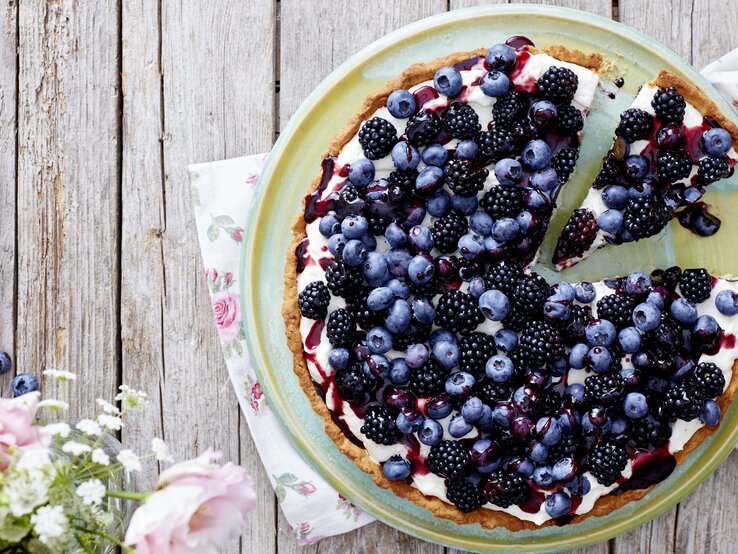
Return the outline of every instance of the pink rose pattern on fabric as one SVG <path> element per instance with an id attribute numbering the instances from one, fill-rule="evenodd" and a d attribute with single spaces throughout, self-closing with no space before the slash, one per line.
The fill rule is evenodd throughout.
<path id="1" fill-rule="evenodd" d="M 336 506 L 336 510 L 341 511 L 346 519 L 352 519 L 353 521 L 357 521 L 362 510 L 352 503 L 339 493 L 338 496 L 338 500 Z"/>
<path id="2" fill-rule="evenodd" d="M 264 395 L 259 383 L 247 378 L 245 384 L 247 402 L 256 415 L 261 415 L 265 407 L 264 404 Z"/>
<path id="3" fill-rule="evenodd" d="M 314 530 L 309 522 L 302 522 L 292 529 L 295 535 L 297 543 L 302 546 L 313 544 L 324 537 L 320 535 L 310 536 Z"/>
<path id="4" fill-rule="evenodd" d="M 272 475 L 276 483 L 275 488 L 275 493 L 280 504 L 283 502 L 286 497 L 289 490 L 291 490 L 302 496 L 307 497 L 315 493 L 317 489 L 314 484 L 309 481 L 300 481 L 297 476 L 291 473 L 285 473 L 278 476 Z"/>
<path id="5" fill-rule="evenodd" d="M 230 343 L 234 341 L 240 332 L 241 328 L 240 298 L 238 294 L 234 294 L 228 291 L 219 291 L 212 295 L 212 305 L 219 336 L 223 343 Z"/>
<path id="6" fill-rule="evenodd" d="M 222 231 L 232 238 L 231 239 L 240 244 L 243 239 L 243 229 L 239 226 L 236 225 L 232 217 L 226 214 L 215 216 L 211 215 L 211 223 L 206 232 L 208 238 L 210 242 L 215 242 L 219 237 Z"/>

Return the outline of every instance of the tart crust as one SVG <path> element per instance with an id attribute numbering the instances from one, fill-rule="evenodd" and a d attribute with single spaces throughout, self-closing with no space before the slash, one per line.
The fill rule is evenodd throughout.
<path id="1" fill-rule="evenodd" d="M 372 476 L 377 485 L 428 510 L 435 516 L 463 524 L 477 523 L 488 529 L 503 527 L 511 531 L 531 530 L 556 524 L 552 519 L 540 525 L 520 519 L 502 511 L 483 509 L 464 514 L 454 506 L 436 497 L 428 496 L 405 482 L 391 481 L 384 476 L 381 466 L 371 459 L 367 451 L 350 441 L 333 420 L 323 398 L 318 394 L 306 364 L 300 329 L 300 313 L 298 305 L 296 248 L 307 235 L 303 208 L 294 220 L 292 227 L 293 238 L 288 249 L 285 267 L 282 314 L 285 322 L 287 343 L 293 355 L 293 368 L 301 386 L 313 409 L 323 420 L 326 433 L 344 455 L 352 459 L 361 470 Z M 336 156 L 347 142 L 356 134 L 362 122 L 384 104 L 390 93 L 398 89 L 406 89 L 420 82 L 431 79 L 438 68 L 458 63 L 473 56 L 484 56 L 487 50 L 482 48 L 473 51 L 456 53 L 427 62 L 412 65 L 396 79 L 388 82 L 381 90 L 367 98 L 359 110 L 333 138 L 324 156 Z M 738 130 L 701 91 L 675 75 L 664 71 L 652 82 L 660 86 L 676 85 L 688 101 L 700 109 L 704 109 L 734 136 L 734 144 L 738 144 Z M 608 71 L 610 63 L 597 53 L 589 54 L 559 46 L 551 46 L 540 50 L 526 46 L 531 53 L 544 52 L 559 60 L 577 64 L 598 72 Z M 633 501 L 639 500 L 651 490 L 653 486 L 644 489 L 627 491 L 617 496 L 607 495 L 600 497 L 588 513 L 575 516 L 568 524 L 576 524 L 592 516 L 603 516 Z M 678 465 L 692 451 L 718 429 L 705 426 L 692 436 L 682 451 L 673 454 Z M 732 378 L 727 388 L 717 401 L 724 414 L 738 388 L 738 379 Z M 306 196 L 317 190 L 321 177 L 319 172 L 306 192 Z M 738 370 L 738 360 L 732 368 L 734 375 Z"/>

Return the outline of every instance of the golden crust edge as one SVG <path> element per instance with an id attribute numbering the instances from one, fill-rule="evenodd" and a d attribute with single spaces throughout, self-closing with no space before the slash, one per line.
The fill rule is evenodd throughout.
<path id="1" fill-rule="evenodd" d="M 510 531 L 530 530 L 555 524 L 550 520 L 541 525 L 522 520 L 504 512 L 486 509 L 466 514 L 436 497 L 429 497 L 406 483 L 389 481 L 383 474 L 380 465 L 371 460 L 366 450 L 356 445 L 347 438 L 333 420 L 324 400 L 317 392 L 305 361 L 302 340 L 299 329 L 300 319 L 297 297 L 297 272 L 295 250 L 306 236 L 303 206 L 292 224 L 292 240 L 288 249 L 285 268 L 282 313 L 284 319 L 287 342 L 293 356 L 293 368 L 302 389 L 314 410 L 323 420 L 326 433 L 344 455 L 348 457 L 363 471 L 373 477 L 375 484 L 429 511 L 435 516 L 462 524 L 477 523 L 487 529 L 503 527 Z M 484 55 L 484 48 L 472 51 L 456 53 L 432 61 L 412 65 L 396 79 L 387 83 L 380 91 L 367 98 L 362 107 L 333 138 L 324 157 L 338 154 L 343 146 L 353 137 L 362 121 L 384 103 L 391 92 L 399 88 L 406 88 L 430 78 L 439 67 L 456 63 L 475 55 Z M 589 517 L 606 515 L 631 502 L 642 499 L 654 486 L 644 489 L 627 491 L 618 496 L 607 495 L 598 499 L 590 512 L 575 516 L 568 524 L 578 524 Z M 595 70 L 606 70 L 607 63 L 600 54 L 587 54 L 556 45 L 542 50 L 558 59 L 585 66 Z M 680 452 L 674 454 L 677 464 L 683 463 L 685 457 L 718 429 L 705 426 L 695 433 Z M 738 389 L 738 379 L 734 377 L 738 369 L 738 360 L 732 367 L 733 376 L 727 388 L 718 400 L 723 414 L 726 410 Z M 663 71 L 652 83 L 684 83 L 675 86 L 683 87 L 686 82 L 672 74 L 665 78 Z M 732 136 L 738 136 L 738 129 L 712 104 L 721 124 L 726 120 L 735 130 L 728 129 Z M 316 190 L 321 178 L 320 172 L 312 181 L 305 196 Z M 528 47 L 532 53 L 538 50 Z"/>

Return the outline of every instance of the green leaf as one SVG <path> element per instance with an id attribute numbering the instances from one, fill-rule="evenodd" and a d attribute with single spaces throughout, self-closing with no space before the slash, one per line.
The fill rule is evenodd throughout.
<path id="1" fill-rule="evenodd" d="M 237 355 L 241 356 L 243 353 L 243 349 L 240 343 L 237 340 L 232 343 L 233 349 Z"/>
<path id="2" fill-rule="evenodd" d="M 229 216 L 224 214 L 213 218 L 213 222 L 222 227 L 230 226 L 235 224 L 234 220 Z"/>
<path id="3" fill-rule="evenodd" d="M 220 228 L 214 223 L 208 227 L 207 232 L 207 236 L 210 241 L 210 242 L 214 242 L 218 237 L 220 233 Z"/>
<path id="4" fill-rule="evenodd" d="M 294 483 L 299 479 L 294 474 L 288 473 L 284 473 L 286 474 L 283 474 L 277 478 L 278 483 L 282 485 L 289 485 Z"/>
<path id="5" fill-rule="evenodd" d="M 194 206 L 199 207 L 201 206 L 200 195 L 199 190 L 198 188 L 193 186 L 191 190 L 192 190 L 192 199 Z"/>
<path id="6" fill-rule="evenodd" d="M 275 492 L 277 499 L 278 503 L 280 504 L 284 502 L 286 496 L 286 492 L 285 488 L 281 485 L 279 485 L 275 488 Z"/>

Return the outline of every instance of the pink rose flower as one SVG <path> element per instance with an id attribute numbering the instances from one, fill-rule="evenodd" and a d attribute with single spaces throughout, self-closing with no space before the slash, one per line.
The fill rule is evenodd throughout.
<path id="1" fill-rule="evenodd" d="M 157 490 L 134 512 L 125 537 L 125 544 L 135 547 L 137 554 L 215 554 L 242 532 L 246 514 L 256 506 L 256 495 L 252 480 L 242 467 L 229 463 L 219 466 L 212 463 L 221 456 L 209 449 L 197 458 L 177 464 L 161 473 L 157 483 Z"/>
<path id="2" fill-rule="evenodd" d="M 263 393 L 261 387 L 259 383 L 257 383 L 252 386 L 251 391 L 255 399 L 260 399 L 263 395 Z"/>
<path id="3" fill-rule="evenodd" d="M 217 279 L 219 274 L 216 268 L 209 268 L 205 269 L 205 273 L 207 280 L 208 278 L 211 282 L 215 282 Z"/>
<path id="4" fill-rule="evenodd" d="M 317 488 L 311 483 L 307 482 L 303 482 L 298 485 L 298 493 L 304 496 L 309 496 L 316 492 Z"/>
<path id="5" fill-rule="evenodd" d="M 51 439 L 51 435 L 40 426 L 35 426 L 34 422 L 39 400 L 38 392 L 34 392 L 15 398 L 0 398 L 0 470 L 5 470 L 9 464 L 12 455 L 11 450 L 17 448 L 23 451 L 38 448 L 45 448 L 49 446 Z"/>
<path id="6" fill-rule="evenodd" d="M 231 236 L 232 236 L 233 240 L 234 240 L 239 243 L 242 242 L 243 236 L 243 231 L 241 228 L 237 228 L 235 229 L 234 229 Z"/>
<path id="7" fill-rule="evenodd" d="M 241 324 L 240 299 L 239 295 L 226 291 L 219 291 L 212 295 L 212 304 L 219 336 L 223 343 L 229 343 L 233 341 L 239 333 Z"/>
<path id="8" fill-rule="evenodd" d="M 224 277 L 224 282 L 226 285 L 230 285 L 231 284 L 233 280 L 233 276 L 232 272 L 227 272 Z"/>

